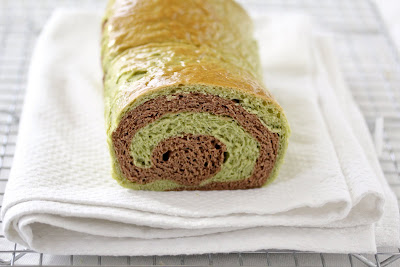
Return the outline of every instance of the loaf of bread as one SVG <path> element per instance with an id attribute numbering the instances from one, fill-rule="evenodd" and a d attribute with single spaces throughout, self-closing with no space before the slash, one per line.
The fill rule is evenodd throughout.
<path id="1" fill-rule="evenodd" d="M 108 4 L 102 27 L 102 62 L 104 73 L 104 90 L 106 127 L 112 162 L 113 177 L 123 186 L 134 189 L 163 191 L 174 190 L 225 190 L 257 188 L 267 185 L 276 177 L 287 147 L 290 130 L 283 110 L 263 85 L 257 45 L 253 37 L 252 22 L 244 10 L 234 0 L 111 0 Z"/>

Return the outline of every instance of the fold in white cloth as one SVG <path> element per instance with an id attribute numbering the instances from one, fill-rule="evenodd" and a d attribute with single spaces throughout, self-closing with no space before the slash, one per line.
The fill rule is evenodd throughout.
<path id="1" fill-rule="evenodd" d="M 92 12 L 57 11 L 45 27 L 37 44 L 30 69 L 29 82 L 13 166 L 4 199 L 2 212 L 4 232 L 8 239 L 42 252 L 57 254 L 136 255 L 167 255 L 260 250 L 265 249 L 288 249 L 327 252 L 375 252 L 378 246 L 397 246 L 399 238 L 399 217 L 396 199 L 386 183 L 374 152 L 370 137 L 362 117 L 346 88 L 333 55 L 330 41 L 313 33 L 310 21 L 304 16 L 270 16 L 255 20 L 267 85 L 284 108 L 292 128 L 289 149 L 278 179 L 266 188 L 250 190 L 199 192 L 156 192 L 134 191 L 120 187 L 110 176 L 110 165 L 104 125 L 99 43 L 101 16 Z"/>

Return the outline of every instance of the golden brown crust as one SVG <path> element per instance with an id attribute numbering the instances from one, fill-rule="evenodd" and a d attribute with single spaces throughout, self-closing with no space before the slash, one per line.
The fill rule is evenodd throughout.
<path id="1" fill-rule="evenodd" d="M 182 43 L 191 44 L 198 47 L 206 46 L 219 51 L 229 52 L 246 60 L 250 59 L 255 65 L 259 59 L 254 55 L 255 43 L 248 40 L 252 40 L 252 22 L 244 10 L 238 4 L 231 0 L 155 0 L 125 1 L 118 0 L 109 2 L 108 15 L 105 20 L 108 39 L 107 53 L 113 57 L 127 49 L 153 43 Z"/>

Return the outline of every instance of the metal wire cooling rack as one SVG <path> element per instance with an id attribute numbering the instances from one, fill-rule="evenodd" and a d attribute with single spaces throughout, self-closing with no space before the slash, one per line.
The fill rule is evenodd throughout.
<path id="1" fill-rule="evenodd" d="M 269 11 L 282 10 L 299 10 L 313 16 L 317 22 L 334 33 L 339 54 L 341 66 L 352 92 L 363 112 L 372 132 L 377 118 L 384 117 L 384 141 L 383 152 L 380 160 L 387 179 L 395 192 L 400 198 L 400 62 L 396 51 L 386 31 L 378 12 L 371 0 L 239 0 L 251 14 Z M 22 107 L 27 74 L 30 58 L 38 34 L 53 10 L 58 7 L 70 7 L 103 9 L 105 0 L 0 0 L 0 204 L 3 197 L 12 162 L 18 128 L 18 119 Z M 4 235 L 0 232 L 0 264 L 11 265 L 47 266 L 51 265 L 72 266 L 92 265 L 117 266 L 135 265 L 210 266 L 383 266 L 400 266 L 400 251 L 396 248 L 384 250 L 375 255 L 308 253 L 288 251 L 271 251 L 248 253 L 214 254 L 189 256 L 151 257 L 56 256 L 37 253 L 5 240 Z"/>

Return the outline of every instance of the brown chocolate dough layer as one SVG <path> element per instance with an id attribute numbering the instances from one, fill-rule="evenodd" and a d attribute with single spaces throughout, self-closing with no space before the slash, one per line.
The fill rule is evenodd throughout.
<path id="1" fill-rule="evenodd" d="M 153 151 L 152 156 L 152 163 L 155 172 L 160 173 L 161 176 L 170 178 L 170 179 L 187 186 L 199 185 L 203 181 L 211 177 L 219 171 L 224 160 L 224 152 L 226 152 L 226 146 L 213 136 L 203 135 L 197 135 L 187 134 L 181 137 L 172 137 L 159 143 Z"/>
<path id="2" fill-rule="evenodd" d="M 275 163 L 279 145 L 279 135 L 268 130 L 261 122 L 257 116 L 248 112 L 236 102 L 214 95 L 195 93 L 179 94 L 169 96 L 162 96 L 149 100 L 128 112 L 122 119 L 112 135 L 114 150 L 123 175 L 129 180 L 136 183 L 144 184 L 163 179 L 171 180 L 186 186 L 175 190 L 210 190 L 245 189 L 261 187 L 266 182 Z M 139 129 L 169 113 L 179 113 L 181 112 L 206 112 L 220 116 L 228 116 L 232 118 L 257 140 L 260 145 L 260 153 L 250 177 L 239 181 L 225 182 L 213 182 L 203 186 L 198 186 L 201 182 L 211 177 L 219 171 L 224 159 L 225 145 L 217 139 L 211 136 L 186 134 L 182 136 L 170 138 L 159 143 L 152 153 L 152 166 L 148 168 L 141 168 L 134 165 L 130 150 L 131 143 L 135 134 Z"/>

